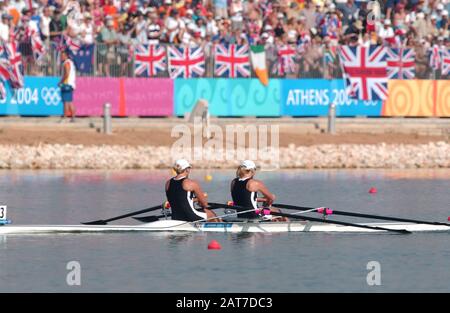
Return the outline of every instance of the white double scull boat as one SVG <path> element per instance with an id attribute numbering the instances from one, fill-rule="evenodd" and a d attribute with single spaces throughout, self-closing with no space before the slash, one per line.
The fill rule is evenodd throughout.
<path id="1" fill-rule="evenodd" d="M 105 233 L 128 232 L 208 232 L 231 233 L 274 233 L 299 232 L 351 233 L 389 233 L 385 230 L 361 228 L 356 226 L 347 226 L 324 223 L 304 221 L 282 222 L 251 222 L 189 222 L 173 220 L 160 220 L 154 222 L 137 225 L 22 225 L 8 225 L 0 226 L 0 235 L 11 234 L 52 234 L 75 233 Z M 411 232 L 450 232 L 450 226 L 441 225 L 406 223 L 361 223 L 355 225 L 366 225 L 376 227 L 381 227 L 396 230 L 405 230 Z"/>

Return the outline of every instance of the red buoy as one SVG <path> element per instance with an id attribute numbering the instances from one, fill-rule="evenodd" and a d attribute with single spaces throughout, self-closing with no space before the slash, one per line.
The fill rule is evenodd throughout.
<path id="1" fill-rule="evenodd" d="M 369 190 L 369 193 L 372 194 L 376 194 L 377 193 L 377 189 L 375 187 L 371 187 Z"/>
<path id="2" fill-rule="evenodd" d="M 211 250 L 219 250 L 221 249 L 221 245 L 215 240 L 212 240 L 208 245 L 208 249 Z"/>
<path id="3" fill-rule="evenodd" d="M 448 221 L 450 221 L 450 215 L 448 218 Z"/>

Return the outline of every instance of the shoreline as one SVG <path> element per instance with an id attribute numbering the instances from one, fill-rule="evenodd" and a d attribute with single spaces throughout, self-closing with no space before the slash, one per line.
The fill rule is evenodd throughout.
<path id="1" fill-rule="evenodd" d="M 186 146 L 191 147 L 199 133 L 193 128 L 193 124 L 181 118 L 113 118 L 113 132 L 110 136 L 101 132 L 102 118 L 80 118 L 74 123 L 58 123 L 59 117 L 38 118 L 12 117 L 2 117 L 0 127 L 0 169 L 86 169 L 111 170 L 134 169 L 166 169 L 171 167 L 173 158 L 184 157 L 190 159 L 195 168 L 212 169 L 234 169 L 240 159 L 248 158 L 253 159 L 265 169 L 385 169 L 450 168 L 450 124 L 448 119 L 400 118 L 379 119 L 367 118 L 336 118 L 336 135 L 326 133 L 327 119 L 322 117 L 312 118 L 212 118 L 210 123 L 223 132 L 227 126 L 240 125 L 257 127 L 267 125 L 278 125 L 279 154 L 266 152 L 257 158 L 253 155 L 237 156 L 234 152 L 239 148 L 244 148 L 248 144 L 230 140 L 233 156 L 232 161 L 227 161 L 222 147 L 228 147 L 227 137 L 223 136 L 222 145 L 215 150 L 222 159 L 210 161 L 212 151 L 205 149 L 202 161 L 196 160 L 190 152 L 175 156 L 171 150 L 178 138 L 171 133 L 176 126 L 182 126 L 191 132 L 191 143 Z M 203 139 L 203 148 L 207 146 Z"/>
<path id="2" fill-rule="evenodd" d="M 253 159 L 264 169 L 393 169 L 450 168 L 450 144 L 442 141 L 423 144 L 330 144 L 306 146 L 298 146 L 291 144 L 287 147 L 280 147 L 278 155 L 273 151 L 265 154 L 264 160 Z M 41 144 L 32 146 L 16 144 L 12 145 L 0 145 L 0 169 L 10 170 L 19 169 L 91 169 L 95 170 L 152 169 L 166 169 L 172 167 L 171 148 L 166 146 L 127 146 L 111 145 L 91 146 L 64 144 Z M 215 151 L 204 149 L 203 153 L 204 161 L 197 161 L 191 157 L 192 163 L 197 169 L 234 169 L 239 163 L 238 159 L 230 160 L 225 160 L 225 151 Z M 222 156 L 222 160 L 216 160 L 208 161 L 214 151 L 214 156 Z"/>

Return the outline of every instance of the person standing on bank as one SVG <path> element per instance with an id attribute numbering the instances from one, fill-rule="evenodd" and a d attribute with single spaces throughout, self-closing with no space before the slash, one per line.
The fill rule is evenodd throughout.
<path id="1" fill-rule="evenodd" d="M 62 76 L 60 81 L 58 85 L 60 88 L 62 101 L 64 105 L 64 111 L 63 116 L 60 121 L 61 123 L 65 117 L 71 117 L 70 122 L 75 122 L 75 108 L 73 102 L 73 91 L 75 90 L 76 70 L 74 63 L 69 56 L 68 51 L 64 50 L 61 52 L 62 70 Z"/>

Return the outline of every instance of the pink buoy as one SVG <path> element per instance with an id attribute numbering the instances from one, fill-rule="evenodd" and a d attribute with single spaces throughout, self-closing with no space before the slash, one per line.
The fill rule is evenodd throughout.
<path id="1" fill-rule="evenodd" d="M 371 187 L 369 190 L 369 193 L 372 194 L 376 194 L 377 193 L 377 189 L 375 187 Z"/>
<path id="2" fill-rule="evenodd" d="M 219 250 L 221 249 L 221 245 L 215 240 L 212 240 L 208 245 L 208 250 Z"/>

